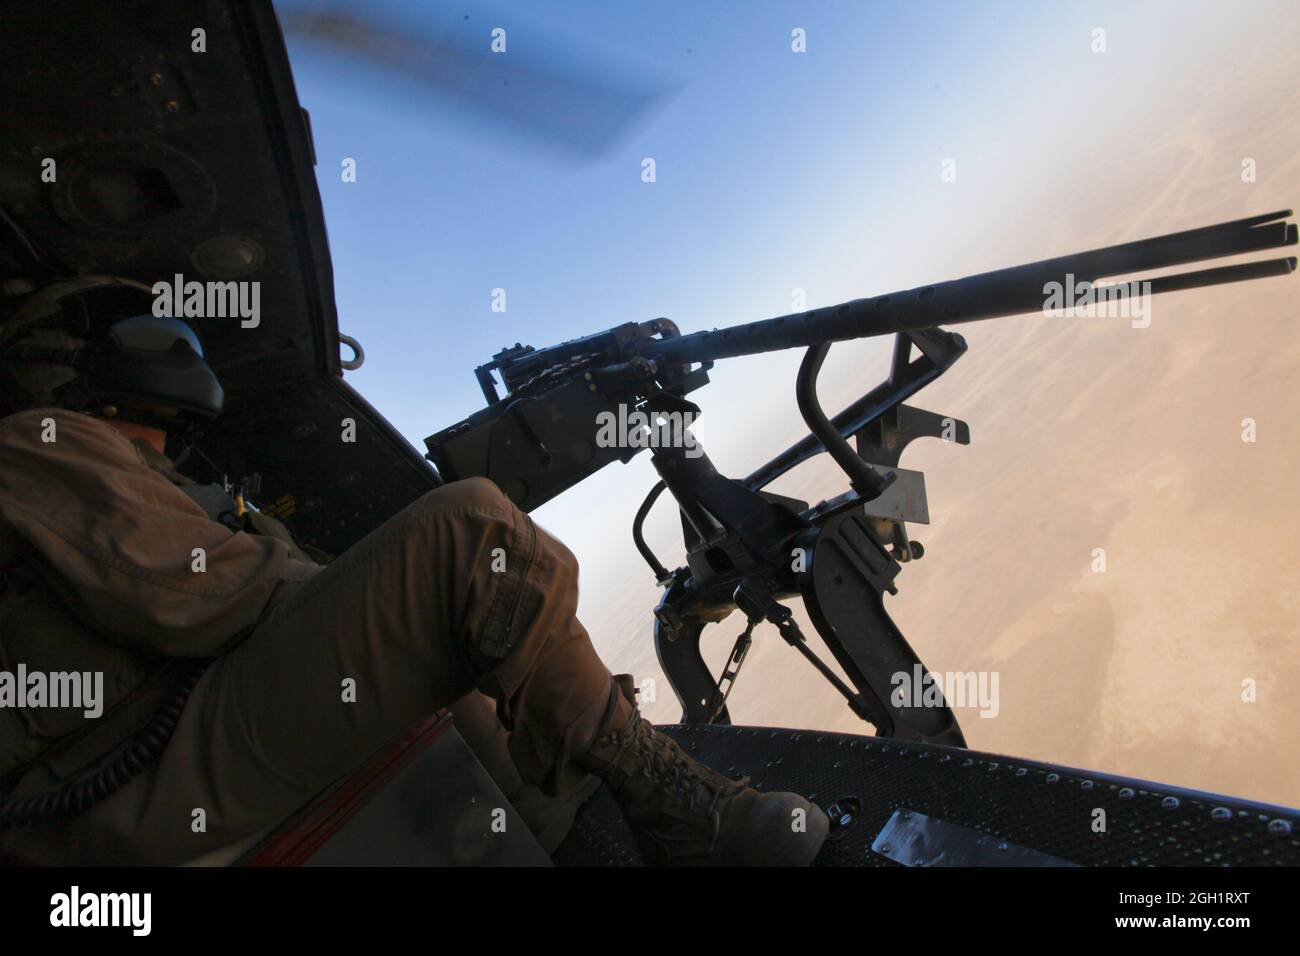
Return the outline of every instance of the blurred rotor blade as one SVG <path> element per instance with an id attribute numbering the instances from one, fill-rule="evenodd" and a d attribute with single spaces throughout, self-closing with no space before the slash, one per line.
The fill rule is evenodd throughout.
<path id="1" fill-rule="evenodd" d="M 364 16 L 350 7 L 280 5 L 278 14 L 287 35 L 314 48 L 391 76 L 411 81 L 435 95 L 441 105 L 457 105 L 509 125 L 529 135 L 590 157 L 605 153 L 643 121 L 667 93 L 667 85 L 643 75 L 635 76 L 608 58 L 594 56 L 571 41 L 527 23 L 511 28 L 512 17 L 500 18 L 507 32 L 506 52 L 491 52 L 491 30 L 462 16 L 451 16 L 441 4 L 422 9 L 419 16 L 447 21 L 447 27 L 436 38 L 428 22 L 381 20 L 367 7 Z"/>

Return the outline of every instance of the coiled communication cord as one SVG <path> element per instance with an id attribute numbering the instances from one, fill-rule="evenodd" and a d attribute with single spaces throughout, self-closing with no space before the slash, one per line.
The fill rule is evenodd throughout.
<path id="1" fill-rule="evenodd" d="M 48 792 L 0 799 L 0 829 L 54 823 L 80 813 L 101 802 L 119 790 L 161 756 L 177 727 L 186 702 L 210 662 L 202 660 L 184 671 L 176 688 L 159 708 L 132 737 L 124 751 L 111 761 L 83 777 L 71 780 Z"/>

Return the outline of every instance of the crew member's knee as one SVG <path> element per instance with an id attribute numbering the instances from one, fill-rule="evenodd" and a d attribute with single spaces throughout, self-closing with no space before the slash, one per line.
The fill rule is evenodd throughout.
<path id="1" fill-rule="evenodd" d="M 422 563 L 445 583 L 453 613 L 450 623 L 466 651 L 466 672 L 477 681 L 494 672 L 517 675 L 503 684 L 515 687 L 545 644 L 568 637 L 576 611 L 579 568 L 572 552 L 518 509 L 494 483 L 481 477 L 450 483 L 424 495 L 408 509 L 401 534 L 408 556 L 407 567 Z M 501 670 L 508 659 L 512 667 Z"/>
<path id="2" fill-rule="evenodd" d="M 422 550 L 426 560 L 447 560 L 453 556 L 445 552 L 452 550 L 456 559 L 465 559 L 481 549 L 503 546 L 506 540 L 516 538 L 526 518 L 493 482 L 483 478 L 473 478 L 450 483 L 427 493 L 415 501 L 396 519 L 401 528 L 400 534 L 417 550 Z"/>
<path id="3" fill-rule="evenodd" d="M 474 477 L 449 483 L 424 495 L 418 503 L 423 509 L 455 511 L 482 511 L 492 513 L 511 514 L 516 510 L 515 506 L 494 482 L 486 478 Z"/>

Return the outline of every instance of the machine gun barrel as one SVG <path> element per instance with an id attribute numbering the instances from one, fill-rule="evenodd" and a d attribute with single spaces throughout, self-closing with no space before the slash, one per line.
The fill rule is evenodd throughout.
<path id="1" fill-rule="evenodd" d="M 638 348 L 639 354 L 671 364 L 705 362 L 743 355 L 1043 311 L 1050 282 L 1077 289 L 1099 279 L 1297 244 L 1297 225 L 1283 221 L 1293 214 L 1286 210 L 985 273 L 908 290 L 736 326 L 646 342 Z M 1133 281 L 1145 284 L 1138 288 L 1153 294 L 1286 274 L 1295 271 L 1296 257 L 1239 264 Z M 1121 285 L 1115 298 L 1123 298 L 1128 291 Z"/>

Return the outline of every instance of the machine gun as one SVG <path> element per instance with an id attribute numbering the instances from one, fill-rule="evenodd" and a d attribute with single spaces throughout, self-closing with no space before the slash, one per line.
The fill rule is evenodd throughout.
<path id="1" fill-rule="evenodd" d="M 903 403 L 949 368 L 967 349 L 962 337 L 939 326 L 1048 310 L 1053 295 L 1120 306 L 1135 297 L 1292 273 L 1296 258 L 1276 258 L 1101 286 L 1097 280 L 1297 244 L 1297 229 L 1286 210 L 723 329 L 683 335 L 667 318 L 632 323 L 542 349 L 515 344 L 475 370 L 488 407 L 426 439 L 429 457 L 445 481 L 481 476 L 491 479 L 523 510 L 532 510 L 615 460 L 626 461 L 648 446 L 660 478 L 635 516 L 632 538 L 665 591 L 654 613 L 657 656 L 683 708 L 683 722 L 730 723 L 725 703 L 758 623 L 767 621 L 824 675 L 879 735 L 964 747 L 957 721 L 916 655 L 883 608 L 902 563 L 922 557 L 923 548 L 907 536 L 906 522 L 929 522 L 922 473 L 898 468 L 901 451 L 916 438 L 932 436 L 967 445 L 970 432 L 966 423 Z M 811 433 L 741 480 L 720 475 L 680 421 L 692 421 L 700 409 L 684 397 L 708 382 L 708 371 L 718 359 L 806 346 L 796 385 L 797 405 Z M 830 418 L 816 396 L 818 374 L 832 342 L 890 334 L 895 336 L 891 369 L 886 380 Z M 823 452 L 828 452 L 849 479 L 849 491 L 815 506 L 762 490 L 794 466 Z M 651 552 L 641 532 L 648 511 L 666 488 L 680 509 L 688 564 L 670 573 Z M 718 680 L 712 677 L 699 651 L 702 630 L 739 608 L 748 620 Z M 811 650 L 783 599 L 801 595 L 813 624 L 849 679 L 847 684 Z M 891 694 L 900 673 L 922 685 L 927 705 L 916 705 L 917 695 Z M 671 419 L 679 423 L 666 440 L 654 440 Z"/>

